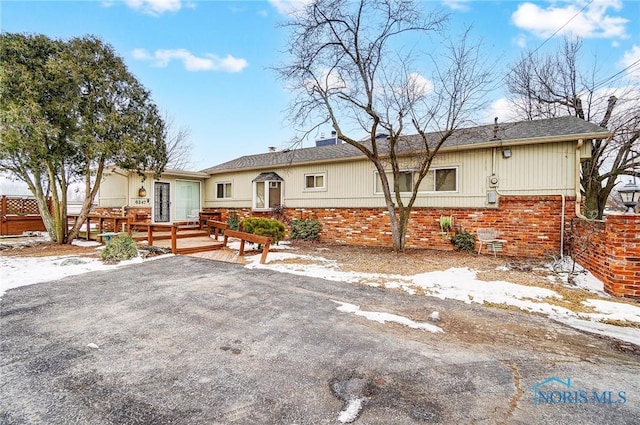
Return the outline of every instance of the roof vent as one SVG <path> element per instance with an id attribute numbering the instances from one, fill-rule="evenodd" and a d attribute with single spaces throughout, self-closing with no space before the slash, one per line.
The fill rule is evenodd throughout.
<path id="1" fill-rule="evenodd" d="M 276 152 L 276 147 L 271 146 L 269 147 L 268 148 L 268 152 Z"/>

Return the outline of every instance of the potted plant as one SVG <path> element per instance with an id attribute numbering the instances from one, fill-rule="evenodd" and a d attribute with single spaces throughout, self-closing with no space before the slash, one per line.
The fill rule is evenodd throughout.
<path id="1" fill-rule="evenodd" d="M 453 227 L 453 216 L 446 216 L 442 215 L 439 220 L 440 230 L 441 228 L 441 234 L 446 238 L 450 238 L 450 232 L 452 231 Z"/>

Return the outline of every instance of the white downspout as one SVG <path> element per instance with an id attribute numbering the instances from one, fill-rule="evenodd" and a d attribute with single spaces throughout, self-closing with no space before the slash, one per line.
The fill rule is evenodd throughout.
<path id="1" fill-rule="evenodd" d="M 561 220 L 560 235 L 560 259 L 562 260 L 564 256 L 563 254 L 564 252 L 564 242 L 565 220 L 565 208 L 566 202 L 565 195 L 562 193 L 558 194 L 561 196 L 562 202 Z"/>

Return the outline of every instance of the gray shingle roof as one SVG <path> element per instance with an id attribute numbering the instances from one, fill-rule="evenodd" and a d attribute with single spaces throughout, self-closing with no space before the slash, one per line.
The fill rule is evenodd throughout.
<path id="1" fill-rule="evenodd" d="M 599 126 L 576 117 L 562 117 L 549 119 L 498 124 L 497 138 L 494 138 L 494 124 L 456 130 L 443 146 L 443 150 L 449 147 L 467 147 L 471 149 L 476 145 L 498 142 L 509 144 L 521 142 L 535 143 L 537 139 L 565 138 L 569 140 L 580 137 L 591 138 L 604 138 L 609 134 L 608 130 Z M 357 148 L 348 144 L 335 145 L 305 148 L 243 156 L 233 160 L 202 170 L 202 172 L 213 174 L 219 172 L 235 170 L 273 167 L 297 163 L 337 160 L 347 158 L 364 156 Z M 401 138 L 404 145 L 403 150 L 412 150 L 420 147 L 418 135 L 411 135 Z M 428 133 L 426 139 L 436 141 L 439 137 L 439 133 Z"/>

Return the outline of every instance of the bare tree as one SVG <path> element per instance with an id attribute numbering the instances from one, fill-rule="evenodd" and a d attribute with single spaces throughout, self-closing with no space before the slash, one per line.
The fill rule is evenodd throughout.
<path id="1" fill-rule="evenodd" d="M 585 201 L 585 215 L 595 218 L 601 218 L 609 195 L 621 176 L 639 176 L 640 154 L 639 129 L 640 117 L 640 90 L 631 84 L 617 88 L 607 87 L 614 82 L 614 78 L 598 80 L 596 71 L 584 72 L 580 65 L 580 52 L 582 45 L 580 40 L 565 39 L 560 48 L 552 54 L 540 55 L 531 52 L 525 53 L 507 76 L 507 86 L 512 96 L 512 103 L 523 119 L 532 119 L 571 115 L 597 124 L 610 130 L 610 138 L 593 141 L 592 157 L 581 164 L 581 186 Z"/>
<path id="2" fill-rule="evenodd" d="M 164 115 L 165 124 L 167 131 L 166 141 L 167 149 L 167 156 L 168 160 L 167 164 L 167 168 L 177 170 L 185 170 L 191 167 L 192 163 L 192 159 L 191 154 L 193 145 L 188 141 L 191 131 L 188 127 L 176 127 L 175 120 L 166 113 Z"/>
<path id="3" fill-rule="evenodd" d="M 410 214 L 416 200 L 419 188 L 439 150 L 456 129 L 468 122 L 471 112 L 476 111 L 491 74 L 482 64 L 478 46 L 469 44 L 469 32 L 465 33 L 459 40 L 437 43 L 430 38 L 440 35 L 448 16 L 435 12 L 425 16 L 412 1 L 392 0 L 361 0 L 353 2 L 340 0 L 315 0 L 292 20 L 282 25 L 289 30 L 289 61 L 275 70 L 297 95 L 289 110 L 291 119 L 306 136 L 323 125 L 330 124 L 340 140 L 353 146 L 363 153 L 375 166 L 389 215 L 394 251 L 403 251 Z M 423 55 L 418 51 L 401 52 L 399 45 L 410 45 L 441 52 Z M 415 62 L 432 72 L 432 78 L 426 78 L 412 66 Z M 404 136 L 406 131 L 413 133 L 411 137 Z M 385 132 L 386 138 L 376 137 Z M 421 56 L 428 60 L 420 62 Z"/>

